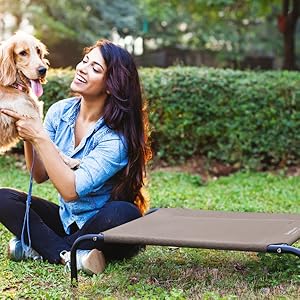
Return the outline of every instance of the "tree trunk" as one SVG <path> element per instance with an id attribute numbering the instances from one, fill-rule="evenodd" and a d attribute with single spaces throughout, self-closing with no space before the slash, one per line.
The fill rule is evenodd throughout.
<path id="1" fill-rule="evenodd" d="M 289 11 L 290 1 L 288 0 L 283 0 L 283 9 L 284 25 L 282 29 L 283 34 L 284 46 L 284 56 L 283 69 L 290 70 L 296 70 L 297 68 L 296 64 L 295 49 L 295 36 L 297 20 L 299 16 L 300 0 L 292 0 L 292 7 Z"/>

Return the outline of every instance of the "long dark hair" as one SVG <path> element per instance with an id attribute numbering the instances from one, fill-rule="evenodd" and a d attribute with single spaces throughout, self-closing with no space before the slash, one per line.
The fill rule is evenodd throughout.
<path id="1" fill-rule="evenodd" d="M 146 174 L 146 163 L 151 157 L 151 151 L 148 140 L 149 132 L 146 102 L 143 100 L 140 82 L 137 69 L 133 58 L 128 51 L 107 40 L 98 40 L 94 46 L 85 49 L 86 54 L 94 48 L 99 48 L 106 64 L 107 69 L 106 74 L 106 89 L 108 93 L 104 108 L 104 119 L 107 126 L 124 136 L 127 143 L 128 153 L 128 165 L 116 175 L 116 182 L 112 191 L 112 200 L 118 200 L 122 199 L 136 204 L 139 208 L 142 214 L 149 208 L 149 199 L 144 186 L 144 182 Z"/>

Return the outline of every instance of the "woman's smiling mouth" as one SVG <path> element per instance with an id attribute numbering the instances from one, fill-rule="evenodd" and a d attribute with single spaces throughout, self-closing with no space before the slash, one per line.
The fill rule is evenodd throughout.
<path id="1" fill-rule="evenodd" d="M 79 74 L 76 74 L 75 79 L 76 82 L 85 83 L 87 83 L 87 80 Z"/>

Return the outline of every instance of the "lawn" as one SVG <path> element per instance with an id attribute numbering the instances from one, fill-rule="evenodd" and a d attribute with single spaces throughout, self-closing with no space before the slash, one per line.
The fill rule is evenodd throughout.
<path id="1" fill-rule="evenodd" d="M 242 252 L 192 249 L 187 248 L 155 247 L 148 246 L 142 253 L 130 260 L 110 263 L 103 274 L 91 277 L 80 273 L 78 288 L 70 288 L 70 277 L 61 265 L 52 265 L 46 262 L 27 261 L 18 263 L 10 261 L 6 258 L 6 246 L 12 235 L 0 224 L 0 299 L 133 299 L 299 299 L 300 291 L 300 259 L 292 255 L 277 255 Z M 149 175 L 149 188 L 153 207 L 185 207 L 199 209 L 235 211 L 280 212 L 300 213 L 300 177 L 287 177 L 280 173 L 274 174 L 267 173 L 239 172 L 232 175 L 202 183 L 200 176 L 179 172 L 152 170 Z M 29 176 L 25 171 L 22 156 L 0 156 L 0 186 L 8 186 L 28 190 Z M 56 202 L 56 193 L 50 183 L 34 186 L 33 193 Z"/>

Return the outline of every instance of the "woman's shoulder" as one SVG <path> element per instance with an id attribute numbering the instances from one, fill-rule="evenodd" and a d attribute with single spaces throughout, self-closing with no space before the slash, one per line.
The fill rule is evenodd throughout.
<path id="1" fill-rule="evenodd" d="M 79 102 L 79 98 L 77 97 L 70 97 L 72 98 L 68 98 L 60 100 L 51 105 L 49 109 L 56 110 L 63 110 L 63 111 L 67 110 Z"/>
<path id="2" fill-rule="evenodd" d="M 71 110 L 78 105 L 79 101 L 80 101 L 78 97 L 73 97 L 61 100 L 60 100 L 51 105 L 47 112 L 47 114 L 49 114 L 62 115 Z"/>
<path id="3" fill-rule="evenodd" d="M 103 142 L 107 142 L 112 146 L 117 148 L 121 150 L 122 149 L 126 150 L 127 148 L 127 144 L 126 139 L 124 135 L 112 129 L 105 125 L 105 127 L 104 125 L 101 132 L 100 132 L 98 137 L 102 137 L 99 139 Z"/>

